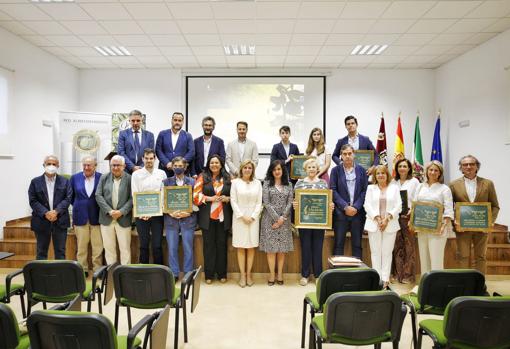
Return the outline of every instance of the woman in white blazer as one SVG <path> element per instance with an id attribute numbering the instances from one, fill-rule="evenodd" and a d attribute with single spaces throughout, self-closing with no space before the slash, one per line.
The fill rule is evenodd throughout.
<path id="1" fill-rule="evenodd" d="M 384 287 L 387 288 L 389 284 L 392 260 L 392 255 L 397 231 L 400 229 L 398 218 L 402 208 L 402 205 L 399 188 L 394 185 L 390 185 L 391 177 L 387 166 L 383 165 L 378 165 L 375 169 L 374 184 L 368 186 L 364 206 L 366 213 L 366 218 L 365 229 L 368 231 L 372 266 L 379 274 L 384 283 Z"/>

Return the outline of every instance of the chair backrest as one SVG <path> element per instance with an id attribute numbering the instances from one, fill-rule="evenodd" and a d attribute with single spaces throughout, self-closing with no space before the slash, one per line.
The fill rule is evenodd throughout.
<path id="1" fill-rule="evenodd" d="M 113 277 L 115 293 L 117 299 L 123 298 L 128 300 L 133 303 L 144 305 L 166 302 L 168 304 L 172 304 L 175 288 L 175 282 L 174 277 L 171 271 L 168 267 L 160 265 L 133 264 L 131 265 L 120 265 L 113 270 Z"/>
<path id="2" fill-rule="evenodd" d="M 10 307 L 0 302 L 0 349 L 13 349 L 17 347 L 19 343 L 19 329 L 16 317 L 14 313 L 10 308 Z"/>
<path id="3" fill-rule="evenodd" d="M 32 298 L 32 294 L 35 293 L 51 298 L 56 298 L 69 296 L 71 300 L 77 294 L 82 294 L 85 289 L 85 275 L 82 267 L 77 261 L 61 260 L 56 261 L 40 260 L 35 260 L 27 263 L 23 268 L 23 272 L 27 294 L 29 298 Z"/>
<path id="4" fill-rule="evenodd" d="M 368 268 L 341 268 L 337 269 L 329 269 L 321 273 L 318 280 L 316 288 L 317 299 L 321 307 L 325 303 L 329 296 L 335 293 L 340 292 L 376 291 L 381 289 L 380 276 L 374 269 Z"/>
<path id="5" fill-rule="evenodd" d="M 485 291 L 485 278 L 483 274 L 476 270 L 467 269 L 463 270 L 455 269 L 436 270 L 425 273 L 421 279 L 418 291 L 418 300 L 421 307 L 430 306 L 445 309 L 449 302 L 456 297 L 467 296 L 483 296 Z"/>
<path id="6" fill-rule="evenodd" d="M 510 348 L 510 297 L 458 297 L 450 302 L 445 313 L 444 324 L 444 331 L 449 343 L 453 346 L 483 348 Z"/>
<path id="7" fill-rule="evenodd" d="M 403 323 L 405 310 L 402 301 L 396 293 L 391 291 L 371 291 L 369 292 L 348 292 L 336 293 L 330 296 L 327 300 L 324 308 L 325 324 L 326 333 L 329 340 L 333 340 L 337 337 L 359 341 L 368 341 L 372 340 L 377 343 L 378 339 L 387 340 L 388 338 L 392 341 L 398 338 Z"/>
<path id="8" fill-rule="evenodd" d="M 31 346 L 32 349 L 75 349 L 90 348 L 113 349 L 117 349 L 117 337 L 112 323 L 104 316 L 99 314 L 68 311 L 44 310 L 34 312 L 27 318 L 27 324 Z"/>

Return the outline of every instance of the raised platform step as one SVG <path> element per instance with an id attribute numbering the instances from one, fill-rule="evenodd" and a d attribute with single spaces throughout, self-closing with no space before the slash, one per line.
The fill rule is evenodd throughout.
<path id="1" fill-rule="evenodd" d="M 4 240 L 15 239 L 27 239 L 34 238 L 35 240 L 35 235 L 33 231 L 28 227 L 11 226 L 7 227 L 4 227 Z"/>
<path id="2" fill-rule="evenodd" d="M 0 260 L 0 268 L 23 268 L 24 265 L 29 261 L 34 260 L 34 256 L 32 255 L 15 255 L 6 259 Z"/>

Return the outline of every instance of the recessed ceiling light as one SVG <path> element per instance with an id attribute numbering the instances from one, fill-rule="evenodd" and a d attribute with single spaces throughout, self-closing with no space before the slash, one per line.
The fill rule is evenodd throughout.
<path id="1" fill-rule="evenodd" d="M 382 45 L 359 45 L 355 46 L 353 50 L 351 51 L 351 55 L 379 55 L 389 46 L 386 44 Z"/>
<path id="2" fill-rule="evenodd" d="M 236 44 L 231 44 L 233 45 L 224 45 L 223 48 L 226 56 L 227 55 L 238 55 L 242 56 L 247 55 L 255 55 L 255 45 L 251 45 L 241 44 L 240 45 Z"/>
<path id="3" fill-rule="evenodd" d="M 94 46 L 95 49 L 100 53 L 105 56 L 131 56 L 131 54 L 125 47 L 121 46 Z"/>

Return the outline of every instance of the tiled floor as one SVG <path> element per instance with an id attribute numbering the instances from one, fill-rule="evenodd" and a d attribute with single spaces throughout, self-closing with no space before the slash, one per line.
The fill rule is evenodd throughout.
<path id="1" fill-rule="evenodd" d="M 312 283 L 304 287 L 298 285 L 298 275 L 287 275 L 283 286 L 276 285 L 269 287 L 266 283 L 266 275 L 255 275 L 255 285 L 251 287 L 241 288 L 237 285 L 237 278 L 234 274 L 226 284 L 216 282 L 211 285 L 202 284 L 199 304 L 195 313 L 188 316 L 189 334 L 189 343 L 183 343 L 182 324 L 179 336 L 179 348 L 196 349 L 200 348 L 215 349 L 241 348 L 245 349 L 254 348 L 300 348 L 302 304 L 304 293 L 314 290 L 316 284 Z M 510 294 L 510 276 L 489 276 L 487 282 L 488 288 L 491 294 L 495 291 L 504 294 Z M 411 348 L 410 316 L 406 316 L 400 348 Z M 172 309 L 170 316 L 167 348 L 173 348 L 173 338 L 174 314 Z M 392 284 L 395 291 L 400 294 L 408 292 L 414 285 Z M 127 322 L 124 308 L 121 312 L 120 334 L 127 334 Z M 106 306 L 104 314 L 113 320 L 114 310 L 114 305 L 113 301 Z M 133 310 L 133 321 L 135 322 L 151 311 Z M 10 303 L 16 314 L 21 317 L 19 297 Z M 432 342 L 426 337 L 422 348 L 431 348 Z M 11 270 L 0 269 L 0 281 Z M 325 347 L 343 348 L 341 345 L 326 345 Z M 383 344 L 383 348 L 391 348 L 391 344 Z M 98 309 L 94 303 L 93 311 Z M 36 309 L 41 307 L 37 304 Z"/>

